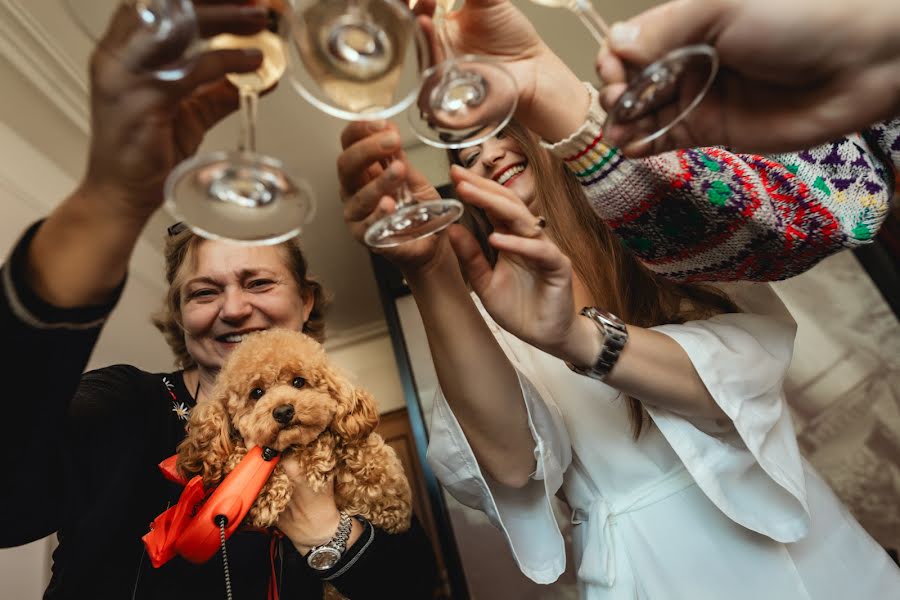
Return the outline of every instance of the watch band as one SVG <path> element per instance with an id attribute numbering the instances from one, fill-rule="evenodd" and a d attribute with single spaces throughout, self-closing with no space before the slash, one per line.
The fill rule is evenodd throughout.
<path id="1" fill-rule="evenodd" d="M 576 373 L 603 381 L 616 363 L 628 339 L 628 334 L 625 323 L 613 314 L 591 307 L 584 307 L 579 313 L 592 320 L 603 336 L 603 341 L 601 349 L 593 365 L 586 368 L 579 367 L 567 362 L 567 366 Z"/>
<path id="2" fill-rule="evenodd" d="M 352 526 L 351 517 L 341 510 L 340 518 L 337 530 L 333 537 L 328 542 L 312 548 L 307 556 L 307 561 L 309 566 L 317 570 L 327 570 L 334 566 L 340 559 L 346 549 L 346 545 L 350 535 Z"/>

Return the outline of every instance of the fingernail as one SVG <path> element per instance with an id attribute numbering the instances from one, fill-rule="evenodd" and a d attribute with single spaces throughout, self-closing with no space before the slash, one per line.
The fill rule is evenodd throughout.
<path id="1" fill-rule="evenodd" d="M 242 53 L 245 58 L 252 59 L 262 59 L 263 55 L 262 51 L 257 48 L 242 48 L 237 50 Z"/>
<path id="2" fill-rule="evenodd" d="M 401 169 L 401 165 L 397 162 L 393 162 L 388 168 L 388 176 L 392 179 L 399 177 Z"/>
<path id="3" fill-rule="evenodd" d="M 396 147 L 399 143 L 399 135 L 395 132 L 391 132 L 383 137 L 380 142 L 380 146 L 384 149 L 390 149 Z"/>
<path id="4" fill-rule="evenodd" d="M 614 46 L 627 46 L 636 41 L 640 33 L 640 26 L 633 23 L 617 22 L 611 26 L 609 37 Z"/>
<path id="5" fill-rule="evenodd" d="M 375 132 L 383 130 L 387 124 L 387 120 L 377 120 L 369 122 L 368 127 L 370 131 Z"/>

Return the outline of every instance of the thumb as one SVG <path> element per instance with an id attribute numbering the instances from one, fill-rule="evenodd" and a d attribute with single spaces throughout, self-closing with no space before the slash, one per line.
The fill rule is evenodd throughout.
<path id="1" fill-rule="evenodd" d="M 674 0 L 648 10 L 627 21 L 614 23 L 610 29 L 609 36 L 610 48 L 618 55 L 627 62 L 642 66 L 650 63 L 671 51 L 686 45 L 713 42 L 728 17 L 729 3 L 724 0 Z"/>

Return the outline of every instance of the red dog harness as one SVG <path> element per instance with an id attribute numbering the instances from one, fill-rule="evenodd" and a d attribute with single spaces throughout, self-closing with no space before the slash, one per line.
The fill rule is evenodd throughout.
<path id="1" fill-rule="evenodd" d="M 186 482 L 176 469 L 177 454 L 160 463 L 159 467 L 167 479 L 185 486 L 177 504 L 171 507 L 154 519 L 150 526 L 150 531 L 142 538 L 153 566 L 157 569 L 178 554 L 192 563 L 205 563 L 221 548 L 220 524 L 224 518 L 226 540 L 239 527 L 281 458 L 273 449 L 256 447 L 250 449 L 240 462 L 223 480 L 219 485 L 211 490 L 204 490 L 202 479 L 199 475 Z M 277 589 L 273 588 L 274 581 L 270 581 L 269 598 L 277 598 Z M 274 549 L 274 538 L 271 553 Z"/>

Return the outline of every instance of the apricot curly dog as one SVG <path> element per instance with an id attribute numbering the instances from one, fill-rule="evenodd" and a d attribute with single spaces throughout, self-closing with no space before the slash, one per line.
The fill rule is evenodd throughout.
<path id="1" fill-rule="evenodd" d="M 361 515 L 383 530 L 394 533 L 409 529 L 411 516 L 410 487 L 394 450 L 374 431 L 379 418 L 371 394 L 355 386 L 331 365 L 323 349 L 315 340 L 299 332 L 273 329 L 249 335 L 229 356 L 220 373 L 211 398 L 201 400 L 192 412 L 187 437 L 178 448 L 178 469 L 187 479 L 200 474 L 206 486 L 217 485 L 253 445 L 270 447 L 299 460 L 300 472 L 315 492 L 322 489 L 332 477 L 337 508 L 351 515 Z M 292 496 L 293 483 L 279 463 L 244 521 L 254 527 L 272 527 Z"/>

